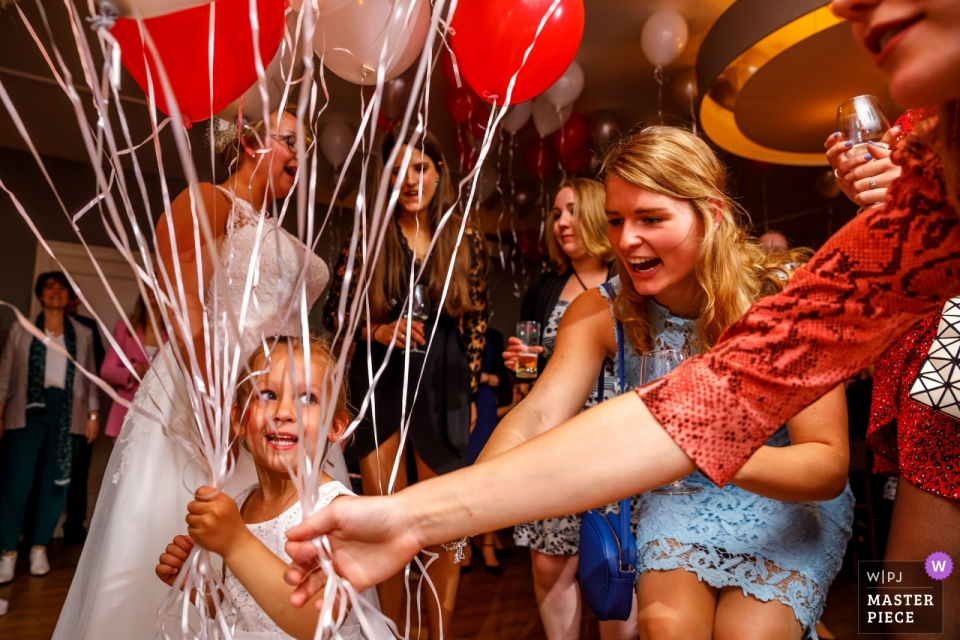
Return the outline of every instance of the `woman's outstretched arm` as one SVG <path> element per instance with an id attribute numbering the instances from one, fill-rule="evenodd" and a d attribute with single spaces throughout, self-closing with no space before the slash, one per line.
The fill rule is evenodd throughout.
<path id="1" fill-rule="evenodd" d="M 325 584 L 322 577 L 304 577 L 317 555 L 312 538 L 327 533 L 338 571 L 359 589 L 371 586 L 396 573 L 424 547 L 484 531 L 495 530 L 511 524 L 586 510 L 660 485 L 686 475 L 696 469 L 691 461 L 664 431 L 635 394 L 630 393 L 591 408 L 545 434 L 483 463 L 416 484 L 390 497 L 343 498 L 288 532 L 288 550 L 295 563 L 285 574 L 289 584 L 301 584 L 292 597 L 298 607 Z"/>

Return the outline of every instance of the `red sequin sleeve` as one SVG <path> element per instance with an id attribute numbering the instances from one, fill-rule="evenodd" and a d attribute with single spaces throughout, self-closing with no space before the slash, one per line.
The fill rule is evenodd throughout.
<path id="1" fill-rule="evenodd" d="M 863 212 L 829 240 L 805 267 L 798 270 L 782 293 L 757 301 L 742 319 L 729 328 L 710 352 L 692 359 L 666 377 L 636 391 L 660 423 L 709 478 L 723 486 L 778 427 L 838 384 L 871 363 L 914 323 L 940 308 L 944 300 L 960 294 L 960 226 L 956 212 L 947 204 L 941 166 L 934 148 L 913 135 L 897 144 L 893 157 L 904 169 L 900 179 L 890 187 L 885 205 Z"/>

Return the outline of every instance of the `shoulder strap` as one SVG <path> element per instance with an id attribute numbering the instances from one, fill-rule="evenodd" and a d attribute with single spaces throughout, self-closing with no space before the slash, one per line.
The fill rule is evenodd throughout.
<path id="1" fill-rule="evenodd" d="M 617 341 L 618 370 L 621 393 L 625 393 L 625 343 L 623 323 L 617 318 L 615 324 L 615 329 Z M 625 498 L 619 502 L 619 524 L 620 540 L 628 539 L 632 535 L 630 530 L 631 514 L 630 498 Z M 615 296 L 611 282 L 606 282 L 601 285 L 612 301 Z M 604 376 L 602 367 L 598 384 L 598 398 L 601 402 L 603 398 L 603 384 Z"/>

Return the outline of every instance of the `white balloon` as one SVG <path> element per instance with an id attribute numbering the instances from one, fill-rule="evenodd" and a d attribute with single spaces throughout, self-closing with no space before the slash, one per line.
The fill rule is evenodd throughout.
<path id="1" fill-rule="evenodd" d="M 552 104 L 557 107 L 563 107 L 573 103 L 579 96 L 583 90 L 584 82 L 584 73 L 581 66 L 574 60 L 564 73 L 553 85 L 543 92 L 543 96 Z"/>
<path id="2" fill-rule="evenodd" d="M 664 66 L 669 64 L 677 58 L 686 46 L 688 38 L 688 29 L 685 19 L 679 13 L 669 10 L 661 10 L 651 15 L 644 24 L 641 36 L 641 42 L 644 53 L 649 62 L 655 66 Z"/>
<path id="3" fill-rule="evenodd" d="M 357 84 L 372 85 L 377 83 L 377 71 L 384 48 L 386 65 L 384 80 L 389 80 L 398 76 L 414 62 L 423 48 L 430 25 L 431 6 L 427 0 L 351 0 L 344 5 L 338 4 L 333 9 L 320 11 L 319 23 L 314 36 L 314 48 L 328 69 L 345 80 Z M 407 15 L 412 3 L 413 8 L 407 21 Z"/>
<path id="4" fill-rule="evenodd" d="M 114 8 L 124 17 L 144 19 L 160 16 L 211 3 L 213 0 L 109 0 L 108 4 Z"/>
<path id="5" fill-rule="evenodd" d="M 557 130 L 565 123 L 572 113 L 573 105 L 567 105 L 559 108 L 550 103 L 543 94 L 533 99 L 533 116 L 534 124 L 540 136 L 545 137 Z"/>
<path id="6" fill-rule="evenodd" d="M 501 122 L 502 128 L 510 133 L 515 134 L 527 123 L 531 116 L 533 108 L 533 100 L 527 100 L 527 101 L 511 106 Z"/>
<path id="7" fill-rule="evenodd" d="M 330 163 L 336 167 L 341 166 L 349 154 L 350 149 L 355 139 L 355 132 L 352 126 L 344 122 L 334 121 L 329 123 L 322 129 L 319 140 L 321 151 Z"/>
<path id="8" fill-rule="evenodd" d="M 235 123 L 242 105 L 243 116 L 250 122 L 262 120 L 279 108 L 287 80 L 296 81 L 301 78 L 303 69 L 303 58 L 301 52 L 294 53 L 284 42 L 273 60 L 265 70 L 265 80 L 269 102 L 265 110 L 261 98 L 259 82 L 255 82 L 240 98 L 226 107 L 216 115 L 225 120 Z M 287 27 L 292 36 L 295 32 L 297 23 L 297 13 L 291 10 L 287 17 Z M 298 85 L 292 85 L 287 93 L 287 104 L 295 104 L 298 96 Z M 302 43 L 302 36 L 298 41 Z"/>

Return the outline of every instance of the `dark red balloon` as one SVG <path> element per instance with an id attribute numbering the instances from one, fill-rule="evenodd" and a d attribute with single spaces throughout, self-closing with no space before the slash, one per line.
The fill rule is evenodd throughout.
<path id="1" fill-rule="evenodd" d="M 573 112 L 561 128 L 551 135 L 553 145 L 559 154 L 561 158 L 585 146 L 588 134 L 588 124 L 583 115 L 577 112 Z"/>
<path id="2" fill-rule="evenodd" d="M 239 97 L 257 81 L 250 16 L 249 0 L 217 0 L 215 10 L 212 79 L 209 73 L 208 51 L 211 3 L 142 21 L 154 44 L 178 106 L 185 119 L 194 122 L 208 119 Z M 120 45 L 124 65 L 144 92 L 148 91 L 148 65 L 158 109 L 166 114 L 170 113 L 167 97 L 161 83 L 156 61 L 143 42 L 137 20 L 120 18 L 110 31 Z M 280 46 L 285 20 L 286 0 L 257 0 L 259 27 L 259 51 L 264 68 L 271 63 Z"/>
<path id="3" fill-rule="evenodd" d="M 479 156 L 475 149 L 471 146 L 468 137 L 467 126 L 460 126 L 454 139 L 454 153 L 462 171 L 471 171 L 475 166 Z"/>
<path id="4" fill-rule="evenodd" d="M 517 231 L 517 248 L 522 257 L 529 262 L 538 263 L 543 261 L 545 257 L 545 253 L 542 240 L 541 239 L 539 229 L 534 228 L 532 229 L 522 229 Z"/>
<path id="5" fill-rule="evenodd" d="M 577 174 L 586 164 L 590 160 L 591 152 L 588 146 L 584 145 L 562 157 L 560 160 L 561 165 L 565 171 L 571 174 Z"/>
<path id="6" fill-rule="evenodd" d="M 378 111 L 377 120 L 377 126 L 381 131 L 386 132 L 391 128 L 393 124 L 382 111 Z"/>
<path id="7" fill-rule="evenodd" d="M 773 165 L 767 162 L 756 160 L 748 160 L 749 163 L 752 169 L 758 173 L 758 174 L 763 175 L 767 173 L 772 169 Z"/>
<path id="8" fill-rule="evenodd" d="M 549 146 L 543 138 L 533 138 L 526 145 L 524 152 L 525 163 L 528 169 L 541 180 L 545 179 L 557 165 L 557 156 L 551 146 Z"/>
<path id="9" fill-rule="evenodd" d="M 520 71 L 510 99 L 510 104 L 516 104 L 535 97 L 551 86 L 568 68 L 578 49 L 583 34 L 584 22 L 583 0 L 561 0 L 540 34 L 536 36 L 537 29 L 553 3 L 553 0 L 459 0 L 452 22 L 451 46 L 456 56 L 461 76 L 484 100 L 501 106 L 505 104 L 508 84 L 513 75 Z M 536 42 L 526 63 L 521 66 L 525 52 L 536 38 Z"/>
<path id="10" fill-rule="evenodd" d="M 445 105 L 450 115 L 456 124 L 461 125 L 469 124 L 476 113 L 480 112 L 485 106 L 478 96 L 468 87 L 465 86 L 460 88 L 454 86 L 447 89 L 445 97 Z"/>

